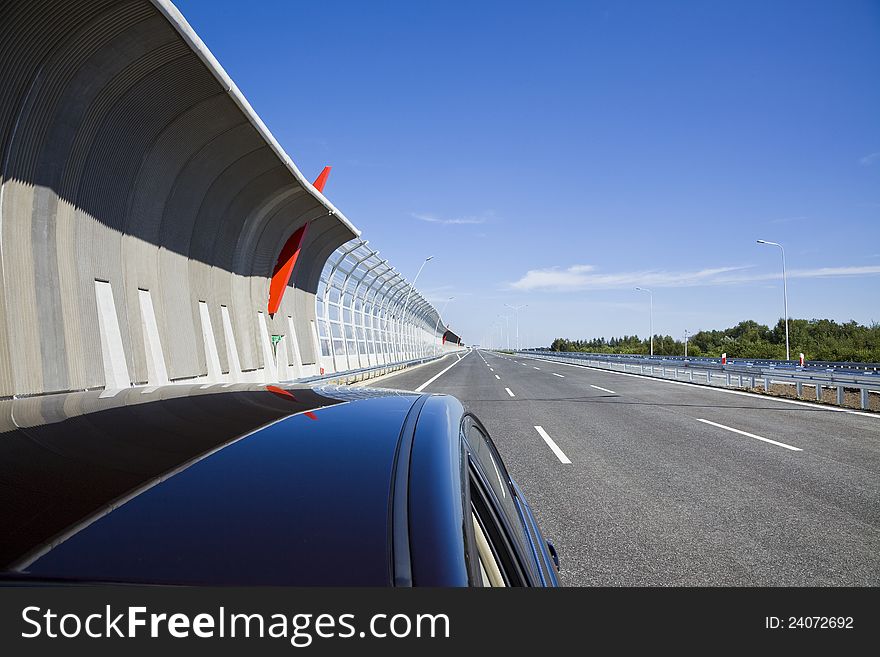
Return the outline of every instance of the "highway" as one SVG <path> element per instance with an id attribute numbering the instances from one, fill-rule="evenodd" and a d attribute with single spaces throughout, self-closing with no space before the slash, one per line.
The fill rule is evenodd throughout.
<path id="1" fill-rule="evenodd" d="M 843 586 L 880 584 L 880 416 L 581 367 L 475 350 L 374 381 L 370 386 L 454 394 L 485 423 L 511 472 L 524 491 L 547 538 L 555 543 L 562 563 L 561 584 L 572 586 Z"/>

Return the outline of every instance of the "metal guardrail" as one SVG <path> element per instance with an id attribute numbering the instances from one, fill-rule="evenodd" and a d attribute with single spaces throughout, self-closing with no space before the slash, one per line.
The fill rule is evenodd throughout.
<path id="1" fill-rule="evenodd" d="M 797 361 L 767 359 L 727 358 L 727 365 L 755 366 L 796 370 L 801 369 L 880 374 L 880 363 L 872 363 L 820 361 L 806 361 L 802 367 Z M 638 359 L 653 360 L 658 362 L 667 361 L 675 361 L 693 363 L 710 363 L 721 364 L 721 358 L 703 357 L 666 356 L 662 355 L 651 356 L 636 354 L 607 354 L 588 352 L 545 352 L 557 354 L 581 354 L 593 357 L 602 357 L 611 356 L 623 359 Z M 536 353 L 543 350 L 523 350 L 523 353 Z"/>
<path id="2" fill-rule="evenodd" d="M 817 371 L 817 369 L 797 366 L 785 368 L 777 367 L 774 361 L 768 366 L 756 361 L 739 360 L 722 365 L 719 359 L 684 359 L 680 357 L 648 357 L 625 355 L 593 354 L 580 352 L 559 352 L 530 350 L 515 352 L 521 355 L 569 363 L 574 361 L 591 366 L 713 386 L 749 388 L 756 389 L 761 387 L 767 392 L 774 383 L 794 385 L 798 399 L 803 397 L 803 385 L 814 386 L 816 401 L 823 401 L 823 388 L 836 388 L 836 403 L 843 407 L 847 388 L 859 391 L 860 407 L 867 411 L 870 407 L 869 392 L 880 392 L 880 373 L 875 371 L 859 372 L 840 370 Z"/>

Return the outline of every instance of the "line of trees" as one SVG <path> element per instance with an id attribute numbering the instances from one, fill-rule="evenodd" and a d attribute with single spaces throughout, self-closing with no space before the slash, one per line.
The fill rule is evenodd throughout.
<path id="1" fill-rule="evenodd" d="M 793 359 L 803 352 L 807 360 L 863 362 L 880 362 L 880 324 L 876 323 L 866 326 L 853 321 L 841 323 L 825 319 L 789 319 L 790 348 Z M 723 352 L 732 358 L 754 358 L 785 359 L 785 326 L 781 318 L 773 328 L 748 319 L 729 329 L 698 332 L 688 338 L 688 356 L 720 357 Z M 577 351 L 597 353 L 649 354 L 649 339 L 626 335 L 618 338 L 597 338 L 589 340 L 572 340 L 556 338 L 550 348 L 555 351 Z M 661 335 L 654 335 L 654 355 L 684 355 L 684 341 Z"/>

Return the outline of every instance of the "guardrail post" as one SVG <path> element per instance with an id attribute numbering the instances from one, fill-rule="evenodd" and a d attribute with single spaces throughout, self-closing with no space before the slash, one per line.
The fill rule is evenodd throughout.
<path id="1" fill-rule="evenodd" d="M 751 385 L 750 387 L 755 390 L 756 384 L 755 376 L 753 374 L 751 377 Z"/>
<path id="2" fill-rule="evenodd" d="M 868 403 L 869 399 L 868 394 L 868 388 L 864 387 L 860 388 L 861 405 L 861 409 L 866 410 L 870 407 Z"/>
<path id="3" fill-rule="evenodd" d="M 764 379 L 764 390 L 765 392 L 769 391 L 770 383 L 770 378 L 765 376 Z"/>
<path id="4" fill-rule="evenodd" d="M 837 389 L 837 404 L 842 406 L 844 403 L 845 395 L 845 391 L 843 385 L 838 384 Z"/>
<path id="5" fill-rule="evenodd" d="M 801 398 L 803 391 L 803 385 L 801 381 L 797 381 L 796 384 L 796 396 L 798 399 Z"/>
<path id="6" fill-rule="evenodd" d="M 711 372 L 707 370 L 706 374 L 707 384 L 710 385 L 711 385 Z"/>
<path id="7" fill-rule="evenodd" d="M 689 370 L 689 381 L 692 382 L 693 382 L 693 369 Z"/>
<path id="8" fill-rule="evenodd" d="M 817 382 L 815 386 L 815 397 L 816 401 L 821 401 L 822 399 L 822 386 Z"/>

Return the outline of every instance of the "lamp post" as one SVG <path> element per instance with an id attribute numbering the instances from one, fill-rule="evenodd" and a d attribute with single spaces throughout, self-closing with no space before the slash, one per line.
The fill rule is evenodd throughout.
<path id="1" fill-rule="evenodd" d="M 441 317 L 446 307 L 451 300 L 456 298 L 452 296 L 445 301 L 441 311 L 438 315 L 437 321 L 435 324 L 435 335 L 437 332 L 438 328 Z M 441 344 L 442 346 L 442 341 Z"/>
<path id="2" fill-rule="evenodd" d="M 401 330 L 402 335 L 405 335 L 406 327 L 405 322 L 407 309 L 410 296 L 421 273 L 428 261 L 432 260 L 434 256 L 428 256 L 421 265 L 407 293 L 401 315 Z"/>
<path id="3" fill-rule="evenodd" d="M 649 319 L 650 317 L 650 355 L 653 356 L 653 332 L 654 334 L 653 325 L 653 295 L 651 290 L 645 288 L 637 287 L 636 286 L 635 290 L 645 292 L 649 294 L 650 311 Z"/>
<path id="4" fill-rule="evenodd" d="M 519 306 L 514 306 L 509 304 L 505 304 L 505 306 L 514 310 L 516 319 L 516 348 L 518 352 L 520 349 L 520 344 L 518 326 L 518 312 L 519 310 L 527 307 L 527 303 Z"/>
<path id="5" fill-rule="evenodd" d="M 790 360 L 789 336 L 788 317 L 787 292 L 786 269 L 784 248 L 778 243 L 759 239 L 756 243 L 779 247 L 782 253 L 782 264 L 783 282 L 784 300 L 786 352 L 786 361 Z"/>
<path id="6" fill-rule="evenodd" d="M 506 321 L 506 334 L 507 332 L 506 348 L 509 352 L 510 348 L 509 323 L 509 316 L 501 315 L 499 314 L 498 316 Z"/>
<path id="7" fill-rule="evenodd" d="M 684 331 L 684 336 L 685 340 L 684 345 L 684 358 L 687 359 L 688 341 L 688 331 L 686 328 Z"/>

